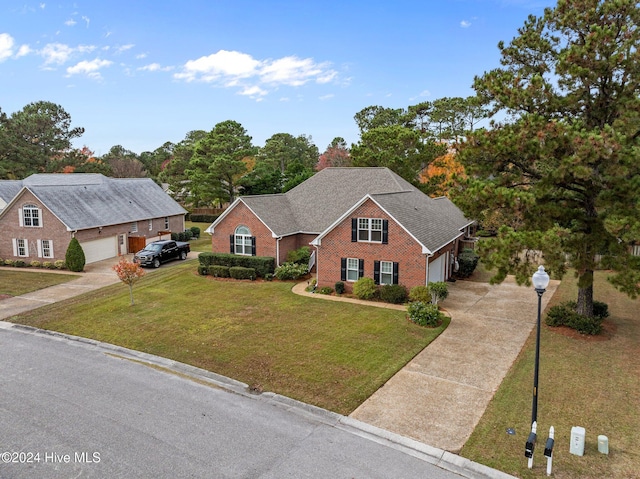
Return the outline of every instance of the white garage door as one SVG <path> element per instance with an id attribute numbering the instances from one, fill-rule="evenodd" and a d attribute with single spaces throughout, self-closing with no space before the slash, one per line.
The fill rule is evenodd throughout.
<path id="1" fill-rule="evenodd" d="M 428 282 L 439 282 L 445 280 L 445 273 L 446 259 L 448 256 L 448 254 L 443 254 L 428 265 L 429 268 L 428 273 Z"/>
<path id="2" fill-rule="evenodd" d="M 111 236 L 96 240 L 88 241 L 81 243 L 85 256 L 85 259 L 87 264 L 114 257 L 118 255 L 117 246 L 117 236 Z"/>

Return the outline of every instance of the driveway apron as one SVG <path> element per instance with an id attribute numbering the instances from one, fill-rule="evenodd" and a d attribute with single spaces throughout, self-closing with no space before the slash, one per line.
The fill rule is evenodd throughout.
<path id="1" fill-rule="evenodd" d="M 498 387 L 515 360 L 536 324 L 537 312 L 537 295 L 533 287 L 518 287 L 513 277 L 509 277 L 500 285 L 464 281 L 449 284 L 449 297 L 439 304 L 451 315 L 451 323 L 443 333 L 351 414 L 353 418 L 450 452 L 458 453 L 477 424 Z M 543 309 L 559 285 L 559 281 L 551 281 L 543 298 Z"/>

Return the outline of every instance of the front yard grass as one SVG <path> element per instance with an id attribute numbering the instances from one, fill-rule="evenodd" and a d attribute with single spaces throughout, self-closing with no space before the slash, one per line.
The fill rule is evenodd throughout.
<path id="1" fill-rule="evenodd" d="M 50 272 L 46 270 L 30 271 L 21 271 L 18 269 L 9 270 L 5 268 L 0 271 L 0 296 L 4 295 L 11 296 L 18 296 L 41 289 L 70 281 L 79 277 L 78 275 L 63 274 Z"/>
<path id="2" fill-rule="evenodd" d="M 242 282 L 224 281 L 196 275 L 196 261 L 190 260 L 182 264 L 159 270 L 142 278 L 134 287 L 135 306 L 130 306 L 128 288 L 120 284 L 13 317 L 11 321 L 107 342 L 177 360 L 242 381 L 257 390 L 271 391 L 343 414 L 349 414 L 437 336 L 449 322 L 436 329 L 423 328 L 409 322 L 404 311 L 336 302 L 299 296 L 291 292 L 292 282 Z"/>
<path id="3" fill-rule="evenodd" d="M 552 328 L 542 325 L 541 334 L 538 410 L 538 438 L 533 470 L 528 470 L 523 448 L 530 430 L 535 342 L 535 329 L 486 411 L 479 424 L 461 452 L 462 456 L 522 478 L 545 477 L 546 459 L 542 454 L 550 425 L 555 427 L 555 445 L 553 457 L 553 476 L 559 479 L 596 478 L 640 478 L 640 353 L 640 324 L 637 313 L 639 302 L 618 292 L 606 282 L 607 271 L 597 271 L 595 277 L 594 298 L 608 303 L 611 316 L 604 322 L 605 332 L 600 338 L 572 334 L 564 328 Z M 550 306 L 576 297 L 577 287 L 573 273 L 568 273 L 551 301 Z M 583 426 L 586 430 L 585 456 L 580 457 L 569 453 L 571 426 Z M 606 435 L 609 440 L 609 455 L 599 454 L 597 447 L 597 435 Z M 506 428 L 515 428 L 516 435 L 507 435 Z"/>

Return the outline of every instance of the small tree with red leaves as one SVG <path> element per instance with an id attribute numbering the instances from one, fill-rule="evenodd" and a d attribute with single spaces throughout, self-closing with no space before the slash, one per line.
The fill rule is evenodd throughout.
<path id="1" fill-rule="evenodd" d="M 132 293 L 133 284 L 146 274 L 139 264 L 129 261 L 125 257 L 121 257 L 118 263 L 113 266 L 112 268 L 116 273 L 118 277 L 121 281 L 129 286 L 130 297 L 131 305 L 134 305 L 133 292 Z"/>

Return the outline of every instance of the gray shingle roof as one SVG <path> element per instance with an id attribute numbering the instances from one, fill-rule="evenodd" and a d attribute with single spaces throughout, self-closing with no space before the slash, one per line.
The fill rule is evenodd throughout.
<path id="1" fill-rule="evenodd" d="M 432 199 L 387 168 L 325 168 L 285 194 L 240 197 L 238 201 L 244 202 L 271 230 L 277 237 L 301 232 L 319 234 L 326 230 L 350 209 L 368 195 L 376 201 L 419 241 L 432 252 L 459 235 L 462 228 L 470 223 L 456 206 L 445 198 Z M 223 219 L 223 214 L 213 226 Z"/>
<path id="2" fill-rule="evenodd" d="M 30 176 L 21 182 L 23 187 L 29 190 L 71 230 L 77 230 L 176 215 L 185 214 L 185 210 L 149 178 L 129 178 L 123 179 L 109 178 L 99 174 L 79 174 L 39 174 Z M 2 186 L 0 181 L 0 191 Z"/>

